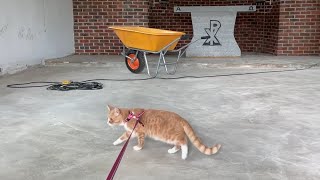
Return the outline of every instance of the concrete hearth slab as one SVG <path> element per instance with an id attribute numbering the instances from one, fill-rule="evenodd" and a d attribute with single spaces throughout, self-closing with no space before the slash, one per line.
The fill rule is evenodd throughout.
<path id="1" fill-rule="evenodd" d="M 126 68 L 122 59 L 118 56 L 73 56 L 62 60 L 47 61 L 48 66 L 32 68 L 20 73 L 0 78 L 0 179 L 11 180 L 19 180 L 23 179 L 42 180 L 64 179 L 71 180 L 104 179 L 122 147 L 111 145 L 123 132 L 123 128 L 110 128 L 106 122 L 107 104 L 123 107 L 139 107 L 169 110 L 178 113 L 189 121 L 206 145 L 221 143 L 223 147 L 218 154 L 211 156 L 202 154 L 190 144 L 188 160 L 182 160 L 180 152 L 168 155 L 167 150 L 172 146 L 149 139 L 146 140 L 145 148 L 137 153 L 132 148 L 136 142 L 134 138 L 130 143 L 115 178 L 136 180 L 193 179 L 237 179 L 241 180 L 256 179 L 308 179 L 313 180 L 320 179 L 320 120 L 320 71 L 319 67 L 300 71 L 268 72 L 292 69 L 297 66 L 308 66 L 319 61 L 319 57 L 299 57 L 249 56 L 237 59 L 184 59 L 175 76 L 168 76 L 161 73 L 161 77 L 174 77 L 188 75 L 218 75 L 213 78 L 168 80 L 156 79 L 145 81 L 120 82 L 102 81 L 104 89 L 96 91 L 77 91 L 63 92 L 49 91 L 44 88 L 22 89 L 7 89 L 6 84 L 34 81 L 58 81 L 66 79 L 77 80 L 100 78 L 146 78 L 146 74 L 132 74 Z M 258 68 L 262 64 L 280 65 L 282 69 L 272 66 Z M 90 65 L 78 65 L 84 62 L 97 62 Z M 232 76 L 218 76 L 222 74 L 235 74 Z M 68 66 L 60 61 L 70 61 Z"/>

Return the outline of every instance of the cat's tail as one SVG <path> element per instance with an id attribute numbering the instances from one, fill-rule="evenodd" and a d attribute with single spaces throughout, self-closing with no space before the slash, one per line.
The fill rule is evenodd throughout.
<path id="1" fill-rule="evenodd" d="M 200 139 L 196 134 L 193 129 L 188 122 L 184 120 L 183 125 L 184 130 L 186 134 L 190 140 L 193 145 L 201 152 L 207 155 L 211 155 L 217 153 L 221 147 L 221 145 L 220 144 L 216 144 L 212 147 L 208 147 L 204 145 Z"/>

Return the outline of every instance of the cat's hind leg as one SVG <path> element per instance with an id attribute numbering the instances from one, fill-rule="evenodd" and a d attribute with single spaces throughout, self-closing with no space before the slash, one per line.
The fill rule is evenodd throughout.
<path id="1" fill-rule="evenodd" d="M 185 136 L 179 141 L 179 145 L 181 146 L 181 151 L 182 155 L 181 156 L 184 161 L 187 157 L 188 155 L 188 141 L 186 136 Z"/>
<path id="2" fill-rule="evenodd" d="M 182 154 L 182 158 L 184 161 L 187 157 L 188 153 L 188 144 L 187 143 L 182 145 L 181 146 Z"/>
<path id="3" fill-rule="evenodd" d="M 177 152 L 182 148 L 178 145 L 175 145 L 174 147 L 168 150 L 168 153 L 172 154 Z"/>

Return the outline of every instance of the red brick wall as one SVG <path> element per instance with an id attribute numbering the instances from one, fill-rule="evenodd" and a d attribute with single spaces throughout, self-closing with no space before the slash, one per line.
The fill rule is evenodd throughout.
<path id="1" fill-rule="evenodd" d="M 108 27 L 114 25 L 130 25 L 147 26 L 164 29 L 182 31 L 192 35 L 192 28 L 191 15 L 187 13 L 173 13 L 173 7 L 176 5 L 194 6 L 207 5 L 247 5 L 256 4 L 256 0 L 169 0 L 169 4 L 159 4 L 159 0 L 73 0 L 74 4 L 75 49 L 77 54 L 119 54 L 122 45 L 115 35 Z M 313 55 L 320 54 L 320 0 L 266 0 L 266 2 L 257 4 L 257 12 L 253 13 L 238 13 L 235 29 L 235 36 L 242 52 L 260 52 L 281 55 Z M 180 43 L 180 45 L 188 42 L 191 40 Z"/>
<path id="2" fill-rule="evenodd" d="M 280 5 L 280 9 L 279 34 L 277 54 L 282 55 L 320 55 L 320 0 L 282 0 Z"/>
<path id="3" fill-rule="evenodd" d="M 279 25 L 279 16 L 280 4 L 280 0 L 269 0 L 265 2 L 267 3 L 262 4 L 261 14 L 256 18 L 261 20 L 259 21 L 263 21 L 262 32 L 259 44 L 260 44 L 261 48 L 258 52 L 276 54 L 277 52 L 278 33 Z"/>
<path id="4" fill-rule="evenodd" d="M 73 0 L 74 16 L 75 46 L 76 54 L 87 54 L 91 55 L 100 54 L 118 54 L 120 51 L 121 43 L 112 31 L 108 29 L 109 26 L 118 25 L 127 25 L 148 26 L 148 18 L 149 0 Z"/>

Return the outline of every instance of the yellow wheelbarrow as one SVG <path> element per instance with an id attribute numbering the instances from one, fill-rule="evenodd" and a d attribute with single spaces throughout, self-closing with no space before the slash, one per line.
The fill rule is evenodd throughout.
<path id="1" fill-rule="evenodd" d="M 119 38 L 123 44 L 123 50 L 121 54 L 125 57 L 125 62 L 128 69 L 133 73 L 141 73 L 146 65 L 149 77 L 156 77 L 158 74 L 160 66 L 164 66 L 167 73 L 170 74 L 175 74 L 177 69 L 177 65 L 180 59 L 185 52 L 187 47 L 194 42 L 188 44 L 180 48 L 175 50 L 176 45 L 181 38 L 185 36 L 185 33 L 173 31 L 142 27 L 134 26 L 113 26 L 108 28 L 113 30 Z M 156 72 L 152 74 L 150 72 L 147 56 L 146 57 L 147 53 L 159 54 L 159 59 L 157 65 Z M 176 61 L 170 63 L 166 61 L 165 56 L 167 52 L 178 52 L 178 56 Z M 174 65 L 173 71 L 169 72 L 167 65 Z"/>

